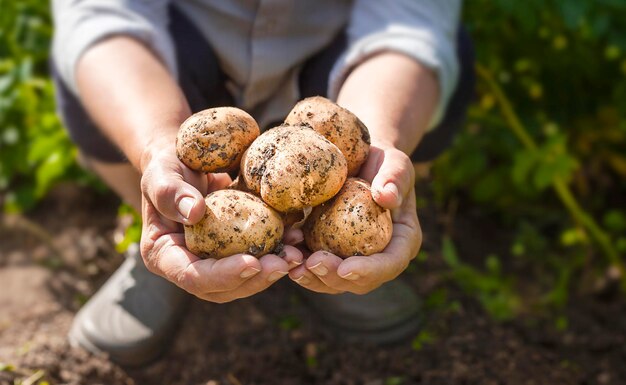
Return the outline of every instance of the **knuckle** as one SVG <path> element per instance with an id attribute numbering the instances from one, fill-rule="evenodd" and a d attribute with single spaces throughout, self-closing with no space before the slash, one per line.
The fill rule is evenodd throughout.
<path id="1" fill-rule="evenodd" d="M 167 207 L 168 203 L 172 202 L 176 193 L 176 186 L 165 181 L 159 181 L 153 188 L 152 197 L 153 203 L 160 211 Z"/>
<path id="2" fill-rule="evenodd" d="M 162 178 L 153 184 L 152 190 L 156 201 L 158 201 L 154 203 L 157 203 L 173 194 L 176 190 L 174 185 L 169 181 Z"/>
<path id="3" fill-rule="evenodd" d="M 150 174 L 151 174 L 149 170 L 146 170 L 141 177 L 140 182 L 140 187 L 141 191 L 144 196 L 148 197 L 149 192 L 150 188 Z"/>
<path id="4" fill-rule="evenodd" d="M 157 251 L 154 246 L 155 246 L 154 242 L 142 239 L 140 246 L 140 252 L 145 266 L 151 273 L 159 275 L 160 271 L 159 271 L 157 263 L 156 264 L 157 258 Z"/>
<path id="5" fill-rule="evenodd" d="M 423 240 L 423 235 L 422 230 L 418 228 L 415 235 L 415 240 L 414 244 L 415 244 L 412 255 L 412 258 L 416 258 L 417 254 L 421 248 Z"/>
<path id="6" fill-rule="evenodd" d="M 175 280 L 176 284 L 184 290 L 190 293 L 196 293 L 200 291 L 197 284 L 197 275 L 188 267 L 192 265 L 190 265 L 182 271 L 177 275 Z"/>

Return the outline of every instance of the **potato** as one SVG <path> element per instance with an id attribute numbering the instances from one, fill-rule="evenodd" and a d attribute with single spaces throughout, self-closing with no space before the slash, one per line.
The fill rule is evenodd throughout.
<path id="1" fill-rule="evenodd" d="M 205 197 L 206 212 L 202 220 L 194 225 L 185 225 L 185 239 L 187 247 L 191 252 L 203 258 L 223 258 L 234 254 L 245 253 L 258 257 L 270 253 L 278 253 L 282 247 L 281 242 L 284 230 L 281 216 L 267 205 L 259 198 L 249 193 L 230 189 L 214 191 Z"/>
<path id="2" fill-rule="evenodd" d="M 304 236 L 306 244 L 311 251 L 325 250 L 343 258 L 355 255 L 361 255 L 366 256 L 383 251 L 391 239 L 393 226 L 390 211 L 376 204 L 371 195 L 369 183 L 359 178 L 348 178 L 340 192 L 331 200 L 313 209 L 303 228 Z"/>
<path id="3" fill-rule="evenodd" d="M 219 107 L 201 111 L 191 116 L 183 122 L 178 133 L 176 146 L 178 158 L 191 169 L 207 173 L 214 173 L 230 171 L 237 168 L 244 151 L 260 134 L 259 126 L 253 118 L 244 111 L 233 107 Z"/>
<path id="4" fill-rule="evenodd" d="M 353 113 L 325 98 L 318 96 L 305 99 L 296 104 L 285 120 L 286 125 L 308 125 L 321 134 L 338 147 L 344 155 L 348 164 L 348 176 L 356 176 L 361 166 L 369 156 L 370 138 L 368 129 Z"/>
<path id="5" fill-rule="evenodd" d="M 262 198 L 268 204 L 278 211 L 285 213 L 304 209 L 310 206 L 316 206 L 331 198 L 339 191 L 347 176 L 347 166 L 346 159 L 338 148 L 318 133 L 308 127 L 280 126 L 265 132 L 254 141 L 243 156 L 241 166 L 241 174 L 247 187 Z"/>

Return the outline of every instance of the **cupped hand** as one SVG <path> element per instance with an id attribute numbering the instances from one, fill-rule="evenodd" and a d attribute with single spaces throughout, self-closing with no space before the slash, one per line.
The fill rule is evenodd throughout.
<path id="1" fill-rule="evenodd" d="M 364 294 L 397 277 L 417 254 L 421 245 L 422 235 L 416 211 L 415 178 L 413 165 L 407 155 L 391 146 L 380 146 L 372 145 L 368 159 L 362 168 L 359 176 L 371 182 L 372 196 L 379 205 L 392 210 L 393 230 L 391 241 L 381 253 L 365 256 L 355 256 L 344 259 L 325 251 L 317 251 L 308 256 L 304 264 L 291 270 L 289 274 L 290 278 L 302 286 L 316 292 L 334 294 L 348 292 Z"/>
<path id="2" fill-rule="evenodd" d="M 240 254 L 221 259 L 200 259 L 186 248 L 182 224 L 193 224 L 201 220 L 205 211 L 204 194 L 226 187 L 230 182 L 230 178 L 225 174 L 213 174 L 205 175 L 191 170 L 178 160 L 173 147 L 151 154 L 144 168 L 141 185 L 143 195 L 142 204 L 143 227 L 141 242 L 141 253 L 147 267 L 150 271 L 167 279 L 197 297 L 212 302 L 222 303 L 249 296 L 264 290 L 276 281 L 288 273 L 290 269 L 302 263 L 302 253 L 295 247 L 285 245 L 284 256 L 269 254 L 257 259 L 250 255 Z"/>

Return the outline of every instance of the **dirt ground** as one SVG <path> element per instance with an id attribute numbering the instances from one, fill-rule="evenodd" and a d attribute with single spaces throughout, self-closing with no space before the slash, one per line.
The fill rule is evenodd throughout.
<path id="1" fill-rule="evenodd" d="M 421 217 L 429 258 L 412 266 L 402 278 L 411 283 L 423 298 L 432 298 L 434 293 L 446 290 L 448 297 L 445 302 L 456 304 L 431 306 L 425 314 L 424 333 L 397 346 L 383 348 L 361 344 L 343 343 L 325 330 L 324 326 L 299 298 L 287 281 L 283 280 L 269 290 L 251 298 L 224 305 L 217 305 L 194 300 L 183 318 L 180 330 L 168 352 L 155 363 L 141 369 L 126 369 L 79 349 L 71 348 L 65 338 L 74 314 L 122 260 L 112 246 L 117 227 L 115 198 L 73 186 L 62 186 L 27 217 L 3 217 L 0 228 L 0 384 L 167 384 L 171 385 L 310 384 L 356 384 L 379 385 L 422 384 L 538 385 L 543 384 L 626 384 L 626 301 L 620 297 L 601 298 L 589 296 L 574 298 L 566 312 L 570 326 L 564 331 L 556 331 L 550 322 L 527 318 L 505 323 L 497 323 L 489 318 L 477 304 L 446 279 L 446 268 L 440 257 L 437 238 L 442 226 L 433 210 L 424 210 Z M 479 247 L 481 239 L 491 239 L 493 234 L 474 225 L 468 244 L 458 243 L 460 249 Z"/>

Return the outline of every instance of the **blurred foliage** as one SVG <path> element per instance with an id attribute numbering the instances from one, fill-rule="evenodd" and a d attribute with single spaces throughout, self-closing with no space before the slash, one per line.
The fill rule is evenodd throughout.
<path id="1" fill-rule="evenodd" d="M 506 257 L 506 262 L 533 268 L 533 280 L 546 288 L 541 303 L 550 306 L 564 305 L 572 288 L 586 289 L 585 285 L 605 272 L 609 264 L 621 263 L 626 251 L 626 76 L 626 2 L 619 0 L 588 1 L 584 0 L 548 1 L 477 0 L 465 3 L 464 18 L 476 45 L 477 61 L 495 81 L 520 121 L 521 132 L 507 119 L 497 94 L 483 77 L 479 77 L 476 103 L 470 110 L 466 129 L 456 138 L 454 147 L 435 163 L 434 184 L 439 204 L 446 206 L 452 201 L 478 208 L 501 226 L 504 233 L 515 234 Z M 487 273 L 478 276 L 462 272 L 461 285 L 473 291 L 494 279 Z M 571 204 L 557 187 L 559 183 L 568 190 L 581 212 L 597 225 L 598 233 L 594 233 L 580 216 L 572 215 Z M 618 258 L 605 257 L 606 252 L 596 238 L 598 234 L 606 236 L 607 245 Z M 503 293 L 510 292 L 511 282 L 505 279 L 500 286 Z M 493 265 L 495 257 L 463 255 L 469 258 L 484 258 Z M 484 294 L 492 290 L 478 290 Z"/>
<path id="2" fill-rule="evenodd" d="M 15 212 L 30 208 L 41 199 L 55 182 L 66 179 L 91 183 L 95 180 L 82 172 L 76 163 L 76 150 L 68 138 L 55 112 L 54 91 L 48 70 L 50 42 L 52 31 L 48 2 L 32 0 L 16 1 L 0 0 L 0 200 L 5 212 Z"/>
<path id="3" fill-rule="evenodd" d="M 566 303 L 573 288 L 585 288 L 578 282 L 591 282 L 616 261 L 608 258 L 587 224 L 574 214 L 555 186 L 562 183 L 582 213 L 589 216 L 620 257 L 626 254 L 626 37 L 626 3 L 622 0 L 529 0 L 522 2 L 510 0 L 476 0 L 464 2 L 464 20 L 476 44 L 478 61 L 493 78 L 520 119 L 521 133 L 507 120 L 496 92 L 483 79 L 478 82 L 477 102 L 470 110 L 466 129 L 457 136 L 454 147 L 436 162 L 434 184 L 437 201 L 443 212 L 456 203 L 478 209 L 499 226 L 504 234 L 513 234 L 508 250 L 495 250 L 487 255 L 472 255 L 470 251 L 456 250 L 452 241 L 458 234 L 444 240 L 443 256 L 451 271 L 450 277 L 497 318 L 510 318 L 522 310 L 528 298 L 520 294 L 519 280 L 507 272 L 511 263 L 529 271 L 533 279 L 524 279 L 541 288 L 536 304 L 558 308 Z M 49 54 L 52 31 L 48 2 L 0 0 L 0 199 L 4 212 L 30 209 L 56 182 L 67 179 L 91 184 L 95 180 L 81 171 L 76 162 L 76 150 L 69 140 L 55 112 L 53 86 L 49 77 Z M 138 222 L 135 216 L 130 230 L 119 245 L 120 251 L 138 238 Z M 119 215 L 133 215 L 124 206 Z"/>

